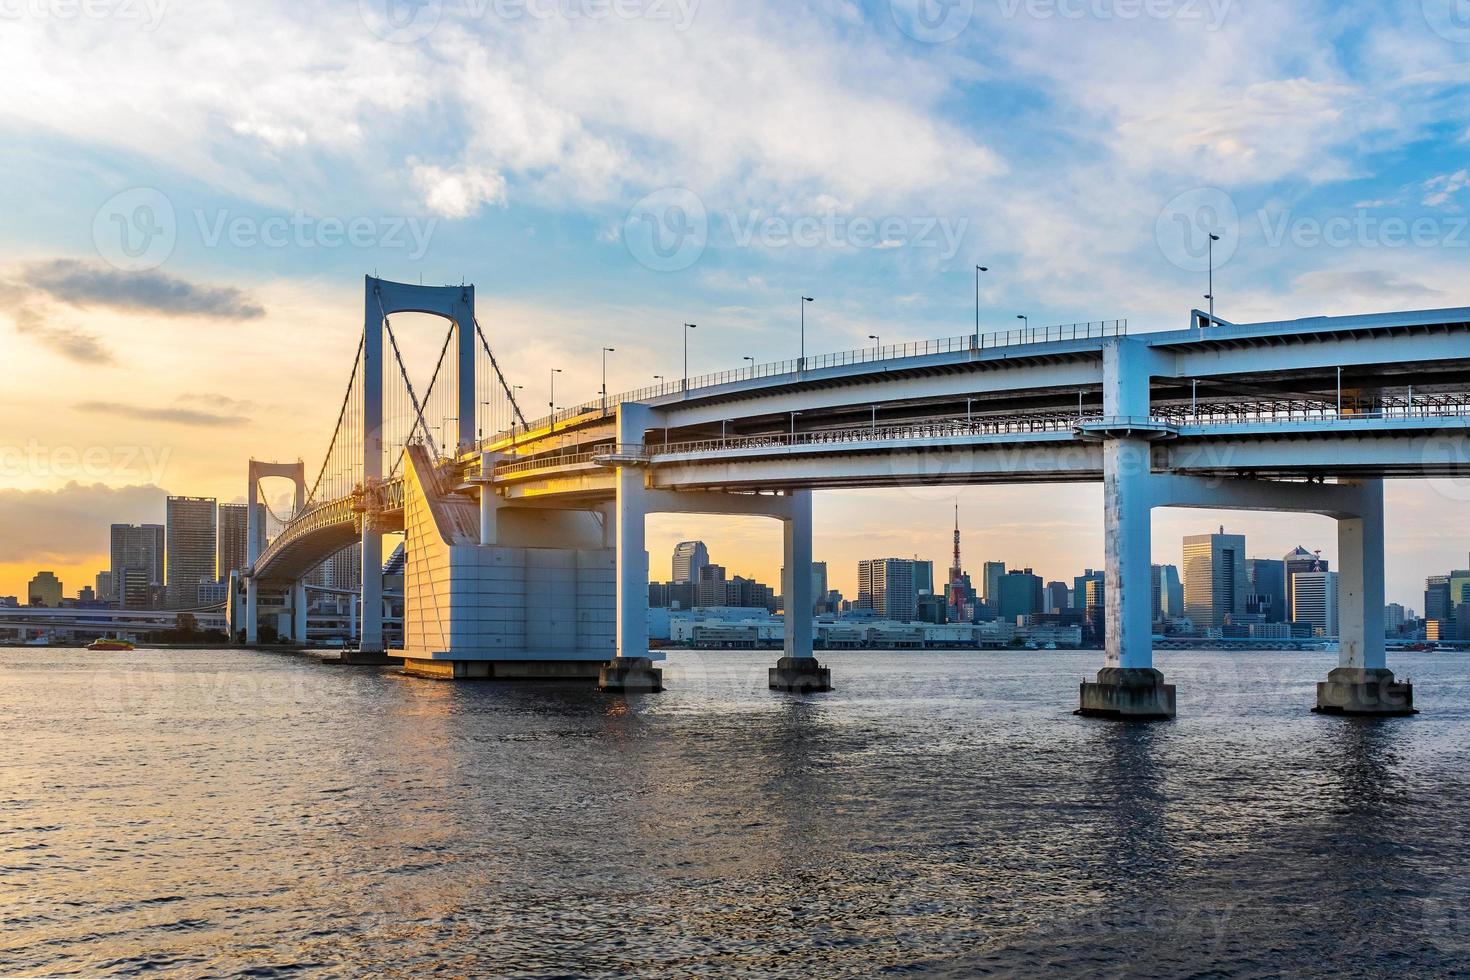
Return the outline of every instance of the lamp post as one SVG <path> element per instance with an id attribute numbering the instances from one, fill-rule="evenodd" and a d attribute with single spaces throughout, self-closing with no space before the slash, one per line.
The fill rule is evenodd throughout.
<path id="1" fill-rule="evenodd" d="M 685 323 L 683 332 L 684 346 L 684 374 L 683 387 L 686 392 L 688 389 L 688 334 L 690 330 L 698 328 L 696 324 Z"/>
<path id="2" fill-rule="evenodd" d="M 794 446 L 795 424 L 795 418 L 803 413 L 794 411 L 789 413 L 790 415 L 791 426 L 790 431 L 792 443 Z"/>
<path id="3" fill-rule="evenodd" d="M 1022 320 L 1024 325 L 1025 329 L 1029 330 L 1029 315 L 1017 315 L 1017 319 Z"/>
<path id="4" fill-rule="evenodd" d="M 1210 327 L 1214 325 L 1215 311 L 1215 301 L 1213 283 L 1213 244 L 1221 240 L 1219 235 L 1212 233 L 1209 236 L 1208 246 L 1209 291 L 1205 297 L 1209 302 Z"/>
<path id="5" fill-rule="evenodd" d="M 868 339 L 875 341 L 875 351 L 879 359 L 881 359 L 882 350 L 881 337 L 875 334 L 876 335 L 868 335 Z"/>
<path id="6" fill-rule="evenodd" d="M 446 416 L 441 421 L 441 441 L 444 445 L 446 451 L 448 447 L 448 423 L 451 421 L 458 422 L 458 417 Z M 458 441 L 456 438 L 456 455 L 458 447 Z"/>
<path id="7" fill-rule="evenodd" d="M 601 391 L 602 399 L 602 410 L 604 417 L 607 413 L 607 353 L 615 352 L 616 348 L 606 347 L 602 347 L 602 387 Z"/>
<path id="8" fill-rule="evenodd" d="M 554 388 L 555 374 L 562 373 L 562 369 L 556 368 L 551 368 L 550 373 L 549 408 L 550 412 L 550 432 L 555 432 L 555 420 Z"/>
<path id="9" fill-rule="evenodd" d="M 974 335 L 975 339 L 974 346 L 978 347 L 980 330 L 980 274 L 989 271 L 988 267 L 976 265 L 975 268 L 976 272 L 975 281 L 975 328 Z"/>
<path id="10" fill-rule="evenodd" d="M 524 390 L 525 385 L 512 385 L 512 392 Z M 529 432 L 529 421 L 523 420 L 525 431 Z M 512 431 L 514 427 L 514 418 L 512 418 Z M 513 407 L 512 412 L 516 411 Z"/>
<path id="11" fill-rule="evenodd" d="M 805 321 L 805 309 L 807 304 L 814 302 L 814 298 L 803 295 L 801 306 L 801 318 L 800 349 L 798 365 L 798 371 L 804 370 L 805 364 L 804 327 Z"/>
<path id="12" fill-rule="evenodd" d="M 751 376 L 754 377 L 755 365 L 755 358 L 752 356 L 743 356 L 742 360 L 748 363 L 751 372 Z"/>

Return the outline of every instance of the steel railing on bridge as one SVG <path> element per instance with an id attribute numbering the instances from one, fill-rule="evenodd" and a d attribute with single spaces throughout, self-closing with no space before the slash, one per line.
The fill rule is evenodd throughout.
<path id="1" fill-rule="evenodd" d="M 830 368 L 951 353 L 988 350 L 1060 341 L 1096 339 L 1127 335 L 1128 320 L 1118 319 L 1027 328 L 870 347 L 784 360 L 670 381 L 581 403 L 529 422 L 523 428 L 530 431 L 609 411 L 623 402 L 635 403 L 728 384 Z M 519 429 L 503 430 L 491 442 L 513 437 Z"/>

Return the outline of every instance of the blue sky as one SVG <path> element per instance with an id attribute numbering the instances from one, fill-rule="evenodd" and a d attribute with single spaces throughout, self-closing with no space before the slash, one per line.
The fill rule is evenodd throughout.
<path id="1" fill-rule="evenodd" d="M 1235 320 L 1466 304 L 1470 17 L 1458 0 L 1365 4 L 1231 0 L 785 0 L 455 0 L 232 4 L 176 0 L 0 1 L 0 165 L 0 331 L 17 379 L 0 398 L 12 440 L 48 451 L 152 447 L 160 466 L 9 466 L 0 496 L 0 540 L 0 594 L 20 590 L 23 569 L 96 565 L 105 541 L 82 514 L 155 507 L 147 488 L 240 497 L 246 456 L 319 459 L 360 325 L 358 276 L 474 283 L 496 352 L 539 403 L 546 367 L 560 365 L 568 400 L 596 392 L 599 346 L 616 345 L 609 384 L 630 389 L 679 370 L 679 323 L 702 324 L 690 354 L 693 373 L 795 355 L 798 296 L 812 294 L 809 351 L 969 333 L 974 320 L 973 265 L 983 263 L 982 329 L 1127 317 L 1135 330 L 1181 327 L 1206 289 L 1199 247 L 1209 228 L 1222 231 L 1218 312 Z M 1092 489 L 966 491 L 973 564 L 997 556 L 1062 578 L 1102 558 Z M 824 495 L 818 524 L 839 585 L 865 547 L 944 558 L 949 495 L 907 494 L 900 509 L 887 494 Z M 1414 605 L 1424 570 L 1464 564 L 1470 533 L 1444 534 L 1444 505 L 1460 488 L 1422 484 L 1392 488 L 1392 596 Z M 763 530 L 668 521 L 653 544 L 699 531 L 735 570 L 773 576 L 780 559 Z M 1270 555 L 1300 542 L 1333 551 L 1330 526 L 1226 514 Z M 1159 515 L 1157 557 L 1177 561 L 1177 535 L 1212 524 L 1208 515 Z M 136 257 L 119 248 L 142 203 L 156 235 Z M 1055 521 L 1026 520 L 1038 499 Z M 120 301 L 117 274 L 135 282 Z"/>

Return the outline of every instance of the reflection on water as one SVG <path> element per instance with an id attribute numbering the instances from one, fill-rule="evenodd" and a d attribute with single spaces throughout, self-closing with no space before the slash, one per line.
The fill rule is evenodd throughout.
<path id="1" fill-rule="evenodd" d="M 1077 679 L 1096 669 L 1094 653 L 831 653 L 836 692 L 805 698 L 763 691 L 767 654 L 671 654 L 665 694 L 615 696 L 572 685 L 447 684 L 242 652 L 0 650 L 0 706 L 11 721 L 0 789 L 0 972 L 29 974 L 418 973 L 865 975 L 882 971 L 1141 974 L 1448 971 L 1469 956 L 1470 772 L 1463 662 L 1438 654 L 1408 657 L 1424 715 L 1379 723 L 1310 715 L 1310 685 L 1332 665 L 1321 655 L 1169 654 L 1160 664 L 1181 689 L 1179 721 L 1135 727 L 1072 717 Z"/>

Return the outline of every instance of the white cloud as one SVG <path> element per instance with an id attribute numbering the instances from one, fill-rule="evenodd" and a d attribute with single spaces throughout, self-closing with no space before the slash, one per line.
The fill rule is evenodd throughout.
<path id="1" fill-rule="evenodd" d="M 1470 186 L 1470 170 L 1463 169 L 1453 173 L 1437 176 L 1425 182 L 1425 195 L 1422 202 L 1425 206 L 1437 208 L 1450 204 L 1461 191 Z"/>
<path id="2" fill-rule="evenodd" d="M 425 205 L 434 213 L 452 219 L 465 218 L 477 213 L 484 204 L 500 205 L 506 202 L 506 182 L 504 177 L 495 171 L 472 166 L 450 169 L 424 164 L 415 164 L 412 169 L 413 180 L 422 194 Z"/>

